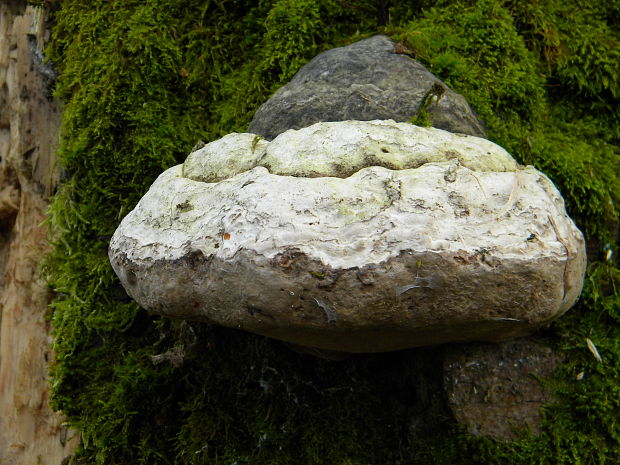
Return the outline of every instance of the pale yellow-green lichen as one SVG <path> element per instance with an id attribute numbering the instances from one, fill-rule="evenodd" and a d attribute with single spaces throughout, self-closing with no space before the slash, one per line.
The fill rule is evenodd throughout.
<path id="1" fill-rule="evenodd" d="M 351 121 L 319 123 L 303 129 L 286 131 L 270 142 L 259 140 L 252 134 L 230 134 L 190 154 L 184 164 L 184 177 L 205 182 L 216 182 L 230 177 L 257 166 L 263 166 L 273 174 L 303 177 L 332 177 L 345 178 L 366 167 L 377 166 L 397 170 L 417 168 L 425 164 L 456 160 L 462 165 L 474 171 L 494 171 L 503 172 L 516 170 L 518 164 L 504 149 L 486 139 L 470 136 L 453 134 L 439 129 L 418 127 L 411 124 L 388 121 Z"/>

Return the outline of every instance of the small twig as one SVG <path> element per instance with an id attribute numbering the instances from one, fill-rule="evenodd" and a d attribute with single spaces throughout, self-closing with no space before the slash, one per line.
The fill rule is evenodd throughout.
<path id="1" fill-rule="evenodd" d="M 601 363 L 603 362 L 602 358 L 595 345 L 589 338 L 586 338 L 585 340 L 588 348 L 598 362 Z"/>

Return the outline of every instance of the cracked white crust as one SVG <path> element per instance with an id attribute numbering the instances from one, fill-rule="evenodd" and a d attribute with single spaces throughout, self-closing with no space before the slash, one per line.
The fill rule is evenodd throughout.
<path id="1" fill-rule="evenodd" d="M 137 245 L 126 252 L 133 259 L 176 259 L 194 249 L 229 260 L 241 249 L 251 249 L 269 259 L 286 247 L 298 249 L 332 267 L 344 268 L 382 262 L 404 250 L 438 252 L 493 248 L 497 254 L 505 256 L 566 256 L 566 250 L 556 231 L 563 237 L 573 237 L 580 234 L 564 212 L 562 202 L 550 181 L 531 167 L 511 172 L 474 172 L 453 162 L 427 164 L 416 169 L 394 171 L 379 167 L 364 168 L 348 178 L 301 178 L 271 174 L 260 166 L 214 185 L 181 178 L 181 166 L 173 167 L 160 176 L 132 213 L 125 218 L 112 242 L 114 248 L 120 238 L 132 238 Z"/>

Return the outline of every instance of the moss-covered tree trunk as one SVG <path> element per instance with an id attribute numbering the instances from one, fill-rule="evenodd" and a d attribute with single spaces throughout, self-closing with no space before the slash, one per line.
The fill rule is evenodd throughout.
<path id="1" fill-rule="evenodd" d="M 47 263 L 47 276 L 56 296 L 53 303 L 54 347 L 59 357 L 53 368 L 53 401 L 82 433 L 81 463 L 338 464 L 489 463 L 612 463 L 620 454 L 620 338 L 620 273 L 616 262 L 617 240 L 613 231 L 617 221 L 620 128 L 619 33 L 620 9 L 615 2 L 548 1 L 544 3 L 497 0 L 387 2 L 386 26 L 380 26 L 375 2 L 326 0 L 205 1 L 191 0 L 60 0 L 54 3 L 54 25 L 49 56 L 60 72 L 55 94 L 65 102 L 59 157 L 68 178 L 54 198 L 51 214 L 56 243 Z M 433 411 L 434 421 L 421 429 L 416 399 L 424 396 L 424 388 L 416 383 L 416 370 L 428 371 L 440 385 L 441 373 L 433 370 L 426 351 L 362 356 L 335 364 L 294 353 L 276 342 L 231 330 L 149 317 L 127 298 L 109 266 L 106 251 L 111 232 L 162 170 L 183 160 L 197 140 L 209 141 L 232 131 L 244 131 L 257 107 L 317 52 L 383 31 L 404 42 L 428 68 L 465 96 L 489 127 L 489 136 L 522 160 L 546 172 L 564 193 L 569 211 L 590 239 L 598 241 L 580 304 L 548 330 L 547 337 L 567 359 L 552 381 L 557 403 L 547 409 L 542 434 L 504 444 L 465 434 L 440 409 Z M 598 363 L 587 349 L 586 338 L 596 344 L 604 360 Z"/>
<path id="2" fill-rule="evenodd" d="M 44 11 L 27 5 L 25 1 L 0 2 L 0 464 L 34 464 L 57 465 L 75 449 L 77 437 L 64 426 L 64 417 L 49 406 L 48 363 L 53 357 L 50 348 L 50 327 L 47 317 L 51 295 L 40 275 L 39 267 L 50 248 L 47 240 L 46 209 L 57 180 L 57 169 L 55 156 L 60 118 L 58 102 L 51 98 L 49 86 L 50 69 L 42 62 L 44 44 L 48 35 Z"/>

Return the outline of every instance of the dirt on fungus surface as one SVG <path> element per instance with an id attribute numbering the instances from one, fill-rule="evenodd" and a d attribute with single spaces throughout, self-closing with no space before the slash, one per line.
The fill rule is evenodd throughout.
<path id="1" fill-rule="evenodd" d="M 43 62 L 42 48 L 47 36 L 43 10 L 27 5 L 25 1 L 0 2 L 0 461 L 1 465 L 42 464 L 59 464 L 72 453 L 77 443 L 77 435 L 63 425 L 64 418 L 49 407 L 48 366 L 53 357 L 50 348 L 50 328 L 47 319 L 47 307 L 50 300 L 49 292 L 40 276 L 40 265 L 49 249 L 45 220 L 48 201 L 56 181 L 54 152 L 58 137 L 59 107 L 50 96 L 52 70 Z"/>

